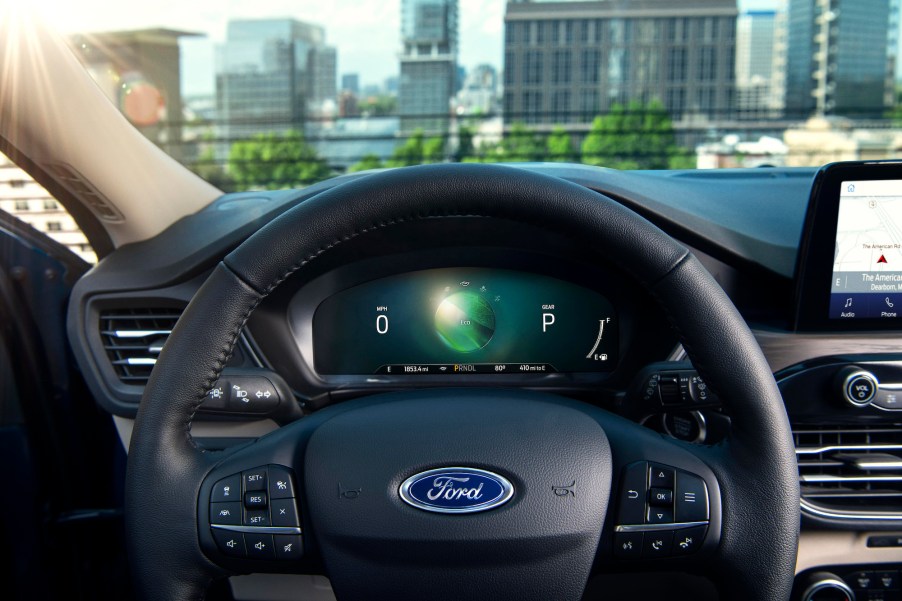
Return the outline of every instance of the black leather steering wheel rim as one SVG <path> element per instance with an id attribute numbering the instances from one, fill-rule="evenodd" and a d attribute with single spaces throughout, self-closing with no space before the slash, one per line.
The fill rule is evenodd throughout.
<path id="1" fill-rule="evenodd" d="M 723 492 L 721 546 L 708 571 L 726 599 L 788 599 L 794 573 L 798 534 L 798 481 L 791 433 L 780 395 L 766 361 L 745 322 L 719 286 L 688 250 L 644 219 L 609 198 L 566 181 L 511 167 L 478 165 L 437 165 L 400 169 L 374 174 L 330 189 L 286 212 L 248 239 L 219 264 L 188 307 L 170 337 L 147 386 L 131 438 L 126 487 L 126 520 L 128 547 L 138 592 L 151 599 L 202 599 L 211 580 L 228 573 L 205 556 L 198 541 L 197 505 L 201 481 L 224 456 L 199 450 L 190 434 L 192 418 L 229 358 L 240 330 L 260 301 L 289 276 L 343 242 L 398 223 L 459 216 L 514 220 L 576 237 L 632 275 L 654 295 L 667 314 L 696 368 L 729 408 L 733 423 L 729 439 L 717 446 L 692 450 L 715 474 Z"/>

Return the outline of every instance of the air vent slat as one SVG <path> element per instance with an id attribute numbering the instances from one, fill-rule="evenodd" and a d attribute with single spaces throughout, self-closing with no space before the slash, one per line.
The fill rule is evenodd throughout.
<path id="1" fill-rule="evenodd" d="M 902 519 L 902 430 L 889 428 L 795 428 L 794 434 L 803 506 L 806 511 L 817 513 L 822 517 L 860 519 Z"/>
<path id="2" fill-rule="evenodd" d="M 100 333 L 103 347 L 112 366 L 121 383 L 140 386 L 146 384 L 155 363 L 167 339 L 180 316 L 180 311 L 169 308 L 158 308 L 126 309 L 105 311 L 100 314 Z"/>

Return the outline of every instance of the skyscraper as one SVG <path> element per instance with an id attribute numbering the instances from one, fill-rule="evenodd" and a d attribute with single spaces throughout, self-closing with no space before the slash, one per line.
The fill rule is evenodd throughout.
<path id="1" fill-rule="evenodd" d="M 401 0 L 401 48 L 399 94 L 398 106 L 401 132 L 408 133 L 420 128 L 429 133 L 446 133 L 449 125 L 450 101 L 456 90 L 458 43 L 458 0 Z"/>
<path id="2" fill-rule="evenodd" d="M 325 33 L 322 27 L 290 19 L 231 20 L 228 25 L 226 42 L 219 47 L 216 83 L 217 106 L 223 137 L 230 141 L 261 132 L 282 132 L 302 129 L 306 115 L 325 99 L 334 99 L 336 85 L 335 50 L 325 45 Z"/>
<path id="3" fill-rule="evenodd" d="M 660 101 L 675 118 L 689 111 L 715 118 L 728 116 L 734 104 L 734 71 L 736 0 L 643 0 L 632 2 L 613 1 L 543 2 L 508 2 L 505 16 L 504 94 L 503 105 L 506 123 L 520 121 L 539 124 L 589 123 L 596 114 L 607 112 L 616 103 Z"/>
<path id="4" fill-rule="evenodd" d="M 895 48 L 893 43 L 895 32 L 891 24 L 896 22 L 894 3 L 885 0 L 784 0 L 782 9 L 785 13 L 780 21 L 782 30 L 777 35 L 786 41 L 776 47 L 779 54 L 774 62 L 785 67 L 782 71 L 784 80 L 777 90 L 782 93 L 786 116 L 790 118 L 805 118 L 813 115 L 838 115 L 850 117 L 880 117 L 887 106 L 887 93 L 892 84 Z"/>
<path id="5" fill-rule="evenodd" d="M 740 117 L 762 117 L 770 114 L 773 83 L 773 51 L 774 45 L 775 11 L 745 11 L 737 18 L 736 45 L 736 93 L 738 113 Z"/>

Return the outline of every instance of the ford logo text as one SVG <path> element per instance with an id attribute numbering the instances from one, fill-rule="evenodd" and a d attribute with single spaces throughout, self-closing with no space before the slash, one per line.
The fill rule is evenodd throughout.
<path id="1" fill-rule="evenodd" d="M 441 513 L 472 513 L 492 509 L 506 503 L 513 495 L 513 486 L 506 478 L 492 472 L 473 468 L 457 467 L 450 467 L 421 472 L 405 480 L 400 487 L 399 494 L 405 502 L 419 509 Z"/>

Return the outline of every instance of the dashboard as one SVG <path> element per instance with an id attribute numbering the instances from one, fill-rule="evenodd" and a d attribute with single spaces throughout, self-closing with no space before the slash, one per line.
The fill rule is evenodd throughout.
<path id="1" fill-rule="evenodd" d="M 690 444 L 716 444 L 730 428 L 730 417 L 717 399 L 730 391 L 711 391 L 695 370 L 657 302 L 614 257 L 601 256 L 560 233 L 509 221 L 464 216 L 395 225 L 349 240 L 291 276 L 264 301 L 245 326 L 237 350 L 195 428 L 201 443 L 213 449 L 241 443 L 327 405 L 371 393 L 422 387 L 513 387 L 544 390 L 591 402 Z M 820 570 L 853 584 L 855 574 L 898 568 L 899 548 L 870 541 L 902 529 L 902 410 L 902 321 L 902 250 L 902 168 L 895 164 L 858 165 L 826 169 L 774 169 L 698 172 L 620 172 L 576 166 L 523 165 L 604 193 L 642 215 L 691 249 L 732 299 L 758 339 L 779 383 L 794 430 L 802 489 L 803 540 L 798 569 L 801 589 Z M 214 266 L 244 239 L 283 212 L 330 187 L 362 176 L 352 174 L 299 191 L 229 194 L 151 240 L 123 248 L 109 256 L 77 284 L 70 303 L 68 327 L 74 353 L 100 406 L 114 415 L 126 439 L 153 356 L 177 318 Z M 880 455 L 883 468 L 867 463 Z"/>

